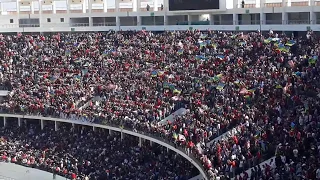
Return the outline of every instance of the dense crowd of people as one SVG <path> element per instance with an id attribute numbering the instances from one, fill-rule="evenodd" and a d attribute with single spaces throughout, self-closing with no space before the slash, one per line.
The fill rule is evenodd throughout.
<path id="1" fill-rule="evenodd" d="M 139 31 L 95 33 L 59 34 L 50 36 L 38 35 L 32 36 L 19 34 L 15 36 L 1 35 L 0 40 L 0 82 L 3 88 L 9 90 L 10 94 L 1 106 L 2 110 L 11 113 L 35 114 L 45 116 L 50 116 L 115 125 L 159 136 L 185 148 L 188 153 L 193 154 L 200 160 L 209 177 L 213 179 L 245 178 L 243 171 L 255 166 L 264 160 L 276 156 L 276 171 L 268 173 L 252 173 L 264 179 L 287 177 L 302 178 L 316 177 L 320 156 L 319 135 L 320 119 L 319 100 L 320 96 L 319 39 L 313 32 L 308 32 L 302 37 L 291 37 L 271 31 L 263 36 L 261 32 L 240 33 L 205 31 L 191 31 L 155 32 Z M 159 125 L 158 122 L 180 108 L 186 108 L 187 112 L 181 116 L 175 117 L 175 121 Z M 215 138 L 232 129 L 232 134 L 216 141 Z"/>
<path id="2" fill-rule="evenodd" d="M 141 179 L 178 180 L 186 180 L 194 176 L 199 174 L 198 170 L 188 161 L 181 156 L 157 144 L 146 141 L 142 142 L 139 147 L 139 138 L 127 135 L 122 138 L 119 133 L 115 132 L 111 135 L 107 130 L 97 128 L 94 132 L 89 126 L 84 126 L 70 127 L 70 125 L 61 125 L 56 132 L 53 125 L 48 124 L 41 130 L 39 124 L 22 124 L 22 126 L 18 127 L 11 124 L 0 130 L 0 149 L 1 161 L 9 162 L 40 169 L 72 179 L 87 180 L 87 179 L 94 180 L 120 179 L 127 180 Z"/>

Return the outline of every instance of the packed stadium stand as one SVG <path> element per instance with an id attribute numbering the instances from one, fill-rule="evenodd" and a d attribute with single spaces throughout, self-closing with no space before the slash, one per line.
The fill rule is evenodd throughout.
<path id="1" fill-rule="evenodd" d="M 52 174 L 52 179 L 59 177 L 76 180 L 195 180 L 300 179 L 320 180 L 320 60 L 319 32 L 318 18 L 320 2 L 313 0 L 234 1 L 204 0 L 196 1 L 188 0 L 156 0 L 152 1 L 140 0 L 92 0 L 43 1 L 21 0 L 21 1 L 1 1 L 0 33 L 0 157 L 1 163 L 13 164 L 45 171 Z M 0 173 L 0 179 L 10 176 Z"/>

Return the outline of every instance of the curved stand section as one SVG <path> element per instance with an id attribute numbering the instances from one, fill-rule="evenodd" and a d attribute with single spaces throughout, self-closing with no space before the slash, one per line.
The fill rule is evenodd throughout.
<path id="1" fill-rule="evenodd" d="M 3 123 L 6 123 L 6 117 L 16 118 L 18 119 L 18 123 L 20 122 L 21 118 L 26 119 L 37 119 L 41 121 L 50 121 L 54 121 L 57 127 L 57 122 L 69 123 L 74 124 L 83 125 L 101 128 L 107 129 L 113 131 L 115 131 L 134 136 L 154 142 L 163 146 L 179 154 L 189 161 L 190 162 L 199 170 L 200 174 L 202 177 L 199 179 L 203 179 L 208 180 L 207 176 L 205 172 L 199 164 L 185 153 L 171 145 L 168 144 L 159 139 L 154 138 L 147 135 L 142 134 L 128 130 L 116 127 L 115 127 L 87 122 L 64 119 L 38 116 L 21 115 L 11 114 L 0 114 L 0 117 L 3 117 L 5 122 Z"/>
<path id="2" fill-rule="evenodd" d="M 46 171 L 41 170 L 24 166 L 11 163 L 0 162 L 0 180 L 24 180 L 28 179 L 29 180 L 37 180 L 35 179 L 44 180 L 53 180 L 53 174 Z M 67 178 L 57 175 L 56 175 L 55 179 L 58 180 L 68 180 Z"/>

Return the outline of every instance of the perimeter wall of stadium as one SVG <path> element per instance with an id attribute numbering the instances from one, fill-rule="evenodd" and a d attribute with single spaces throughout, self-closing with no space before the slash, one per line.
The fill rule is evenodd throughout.
<path id="1" fill-rule="evenodd" d="M 3 118 L 4 126 L 6 126 L 7 121 L 11 119 L 12 120 L 11 118 L 16 118 L 19 126 L 21 125 L 22 120 L 39 120 L 40 122 L 41 128 L 43 128 L 45 124 L 45 121 L 53 121 L 55 124 L 55 130 L 57 131 L 59 128 L 59 124 L 60 122 L 80 125 L 91 126 L 95 132 L 95 128 L 99 128 L 108 129 L 110 134 L 112 134 L 112 131 L 120 132 L 121 134 L 121 140 L 126 134 L 130 135 L 135 136 L 139 138 L 139 145 L 141 145 L 143 140 L 147 140 L 161 145 L 179 154 L 189 161 L 190 162 L 199 170 L 200 174 L 192 179 L 202 180 L 203 179 L 208 180 L 207 176 L 205 172 L 201 163 L 194 157 L 190 154 L 188 155 L 185 150 L 177 147 L 177 148 L 169 142 L 164 142 L 166 141 L 160 138 L 154 137 L 152 135 L 143 133 L 143 132 L 139 133 L 129 130 L 111 126 L 109 126 L 87 122 L 79 121 L 64 119 L 47 117 L 35 116 L 24 115 L 8 114 L 0 114 L 0 117 Z"/>
<path id="2" fill-rule="evenodd" d="M 111 30 L 118 31 L 137 31 L 141 30 L 154 31 L 172 31 L 177 30 L 175 31 L 186 30 L 193 30 L 195 29 L 205 31 L 205 30 L 226 31 L 258 31 L 256 30 L 265 31 L 269 31 L 269 30 L 286 32 L 299 31 L 304 32 L 308 30 L 320 31 L 320 25 L 193 25 L 195 26 L 189 25 L 179 25 L 157 26 L 112 26 L 104 27 L 106 26 L 83 27 L 61 27 L 53 25 L 52 27 L 37 27 L 39 28 L 30 27 L 0 28 L 0 33 L 18 33 L 16 32 L 25 33 L 45 33 L 68 32 L 103 32 Z"/>

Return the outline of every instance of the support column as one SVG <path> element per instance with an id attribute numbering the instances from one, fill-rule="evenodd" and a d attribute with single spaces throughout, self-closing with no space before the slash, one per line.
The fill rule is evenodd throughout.
<path id="1" fill-rule="evenodd" d="M 142 139 L 143 138 L 139 137 L 139 147 L 142 147 Z"/>
<path id="2" fill-rule="evenodd" d="M 137 12 L 138 5 L 137 0 L 133 0 L 132 2 L 133 12 Z"/>
<path id="3" fill-rule="evenodd" d="M 287 24 L 287 19 L 288 21 L 286 9 L 287 5 L 286 0 L 282 0 L 282 24 Z"/>
<path id="4" fill-rule="evenodd" d="M 103 11 L 106 12 L 107 12 L 107 0 L 103 0 Z"/>
<path id="5" fill-rule="evenodd" d="M 80 5 L 82 5 L 82 12 L 85 13 L 86 13 L 86 3 L 87 5 L 86 1 Z"/>
<path id="6" fill-rule="evenodd" d="M 288 24 L 288 13 L 284 11 L 283 13 L 282 11 L 282 24 Z"/>
<path id="7" fill-rule="evenodd" d="M 20 8 L 19 1 L 17 0 L 16 3 L 17 14 L 19 15 L 20 13 Z"/>
<path id="8" fill-rule="evenodd" d="M 141 26 L 142 24 L 142 17 L 141 16 L 137 16 L 137 26 Z"/>
<path id="9" fill-rule="evenodd" d="M 60 122 L 55 121 L 55 131 L 58 131 L 59 130 L 59 126 L 58 128 L 59 124 L 58 123 Z"/>
<path id="10" fill-rule="evenodd" d="M 45 129 L 44 128 L 44 120 L 41 119 L 40 122 L 41 126 L 41 130 Z"/>
<path id="11" fill-rule="evenodd" d="M 265 0 L 256 0 L 259 2 L 260 10 L 260 23 L 262 24 L 266 24 L 266 14 L 264 12 L 265 4 Z"/>
<path id="12" fill-rule="evenodd" d="M 88 13 L 90 13 L 91 15 L 92 9 L 92 4 L 93 6 L 92 0 L 89 0 L 88 3 Z"/>
<path id="13" fill-rule="evenodd" d="M 141 0 L 137 0 L 136 5 L 137 3 L 137 12 L 141 12 Z"/>
<path id="14" fill-rule="evenodd" d="M 18 121 L 18 127 L 21 127 L 21 118 L 19 116 Z"/>
<path id="15" fill-rule="evenodd" d="M 153 9 L 155 10 L 153 11 L 158 11 L 158 0 L 153 0 L 154 5 Z"/>
<path id="16" fill-rule="evenodd" d="M 124 134 L 121 130 L 121 142 L 123 140 L 125 135 Z"/>
<path id="17" fill-rule="evenodd" d="M 233 25 L 238 25 L 238 16 L 235 12 L 233 15 Z"/>
<path id="18" fill-rule="evenodd" d="M 6 122 L 6 117 L 3 117 L 4 125 L 5 128 L 6 126 L 7 123 Z"/>
<path id="19" fill-rule="evenodd" d="M 116 16 L 116 26 L 119 27 L 119 31 L 120 29 L 120 17 L 118 16 Z"/>
<path id="20" fill-rule="evenodd" d="M 40 25 L 39 23 L 40 27 L 42 23 L 42 13 L 43 11 L 42 6 L 42 2 L 40 0 L 38 1 L 39 15 L 39 19 Z M 33 2 L 32 1 L 32 3 L 33 3 Z"/>
<path id="21" fill-rule="evenodd" d="M 93 127 L 93 132 L 97 131 L 96 130 L 96 127 L 94 125 Z"/>
<path id="22" fill-rule="evenodd" d="M 119 2 L 117 1 L 115 1 L 115 12 L 118 13 L 119 11 Z"/>
<path id="23" fill-rule="evenodd" d="M 93 17 L 89 17 L 89 26 L 92 27 L 93 25 Z"/>
<path id="24" fill-rule="evenodd" d="M 260 18 L 261 24 L 266 24 L 266 14 L 262 12 L 260 12 Z"/>
<path id="25" fill-rule="evenodd" d="M 215 24 L 214 15 L 212 14 L 210 14 L 210 25 L 214 25 Z"/>
<path id="26" fill-rule="evenodd" d="M 188 15 L 188 25 L 191 25 L 192 17 L 191 15 Z"/>
<path id="27" fill-rule="evenodd" d="M 67 13 L 69 14 L 70 12 L 70 2 L 69 1 L 71 0 L 66 0 Z"/>
<path id="28" fill-rule="evenodd" d="M 113 135 L 113 132 L 110 128 L 109 131 L 109 135 Z"/>
<path id="29" fill-rule="evenodd" d="M 52 6 L 53 14 L 56 14 L 56 8 L 55 1 L 53 1 Z"/>
<path id="30" fill-rule="evenodd" d="M 316 24 L 317 18 L 316 16 L 318 15 L 314 12 L 315 0 L 309 0 L 309 2 L 308 3 L 311 8 L 310 15 L 310 24 Z"/>
<path id="31" fill-rule="evenodd" d="M 166 15 L 164 15 L 164 24 L 165 26 L 168 25 L 168 16 Z"/>
<path id="32" fill-rule="evenodd" d="M 151 140 L 150 142 L 150 146 L 152 146 L 153 142 Z"/>
<path id="33" fill-rule="evenodd" d="M 32 0 L 30 3 L 30 10 L 31 14 L 34 14 L 34 8 L 35 10 L 34 6 L 34 2 Z M 41 23 L 40 22 L 40 24 L 41 24 Z"/>
<path id="34" fill-rule="evenodd" d="M 38 1 L 39 5 L 39 15 L 41 13 L 42 15 L 42 10 L 43 12 L 42 7 L 43 6 L 41 1 Z"/>
<path id="35" fill-rule="evenodd" d="M 167 153 L 169 153 L 170 149 L 168 147 L 167 149 Z"/>
<path id="36" fill-rule="evenodd" d="M 310 11 L 310 17 L 309 21 L 310 19 L 310 24 L 315 24 L 316 20 L 316 13 L 314 12 L 312 11 L 314 10 Z"/>

